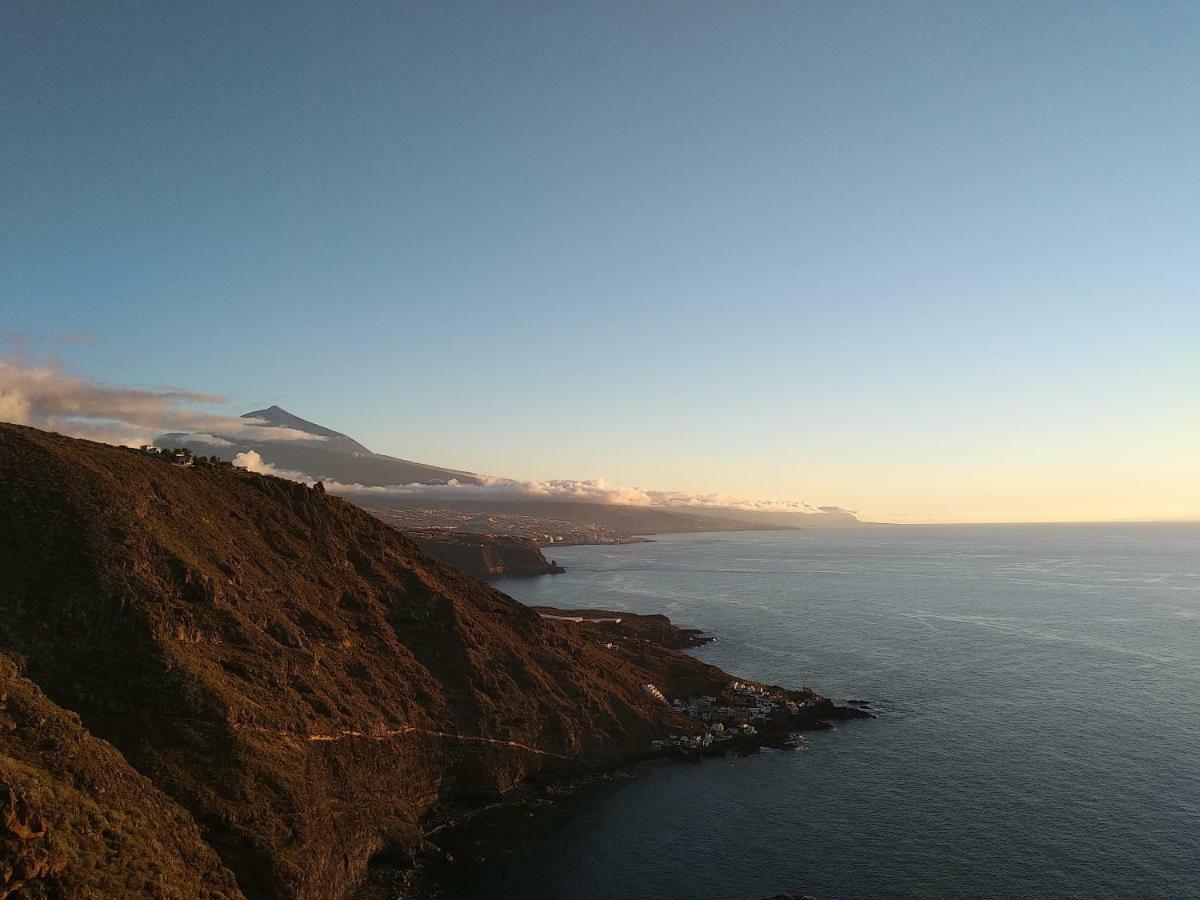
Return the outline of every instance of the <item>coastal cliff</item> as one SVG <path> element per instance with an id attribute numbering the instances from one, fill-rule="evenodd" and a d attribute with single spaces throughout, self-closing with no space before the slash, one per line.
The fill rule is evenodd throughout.
<path id="1" fill-rule="evenodd" d="M 547 559 L 535 540 L 526 538 L 470 533 L 439 529 L 406 532 L 407 536 L 428 554 L 477 578 L 491 580 L 507 577 L 528 577 L 546 574 L 560 574 L 566 569 Z"/>
<path id="2" fill-rule="evenodd" d="M 110 882 L 130 897 L 338 898 L 351 893 L 376 861 L 402 868 L 432 848 L 423 831 L 443 810 L 490 803 L 524 784 L 599 772 L 644 756 L 658 742 L 704 730 L 665 699 L 720 693 L 731 676 L 684 654 L 645 640 L 603 641 L 587 626 L 545 617 L 428 555 L 412 541 L 353 505 L 301 484 L 199 461 L 188 468 L 133 451 L 0 424 L 0 697 L 0 802 L 11 811 L 0 839 L 0 873 L 29 896 L 102 895 Z"/>
<path id="3" fill-rule="evenodd" d="M 700 647 L 716 639 L 697 629 L 683 628 L 673 623 L 667 616 L 660 614 L 641 614 L 618 611 L 592 609 L 570 610 L 540 606 L 532 608 L 546 617 L 566 621 L 577 621 L 598 629 L 598 637 L 622 637 L 646 641 L 670 649 L 680 650 Z"/>

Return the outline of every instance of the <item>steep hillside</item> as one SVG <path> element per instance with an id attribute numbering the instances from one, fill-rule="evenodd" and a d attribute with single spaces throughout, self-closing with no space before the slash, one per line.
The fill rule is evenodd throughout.
<path id="1" fill-rule="evenodd" d="M 494 798 L 525 780 L 605 767 L 642 753 L 654 737 L 695 727 L 646 692 L 648 682 L 675 696 L 713 690 L 730 676 L 679 653 L 641 642 L 608 650 L 568 623 L 548 620 L 495 590 L 426 556 L 408 539 L 354 506 L 303 485 L 213 465 L 182 468 L 131 451 L 0 424 L 0 647 L 21 665 L 22 689 L 80 717 L 69 739 L 90 746 L 111 741 L 114 779 L 128 766 L 150 779 L 140 799 L 130 787 L 85 809 L 84 798 L 46 787 L 71 778 L 2 745 L 5 767 L 26 766 L 48 821 L 65 834 L 89 814 L 153 818 L 137 810 L 172 801 L 189 814 L 246 897 L 337 898 L 360 880 L 373 854 L 410 854 L 424 847 L 420 822 L 442 804 Z M 122 842 L 162 842 L 164 871 L 183 864 L 192 874 L 171 888 L 188 897 L 226 890 L 220 870 L 188 836 L 190 825 L 141 831 L 126 836 L 79 826 L 78 851 L 54 877 L 79 879 L 103 856 L 139 885 L 139 852 L 116 853 Z M 131 896 L 170 895 L 131 887 Z M 169 804 L 154 816 L 171 823 Z"/>
<path id="2" fill-rule="evenodd" d="M 5 658 L 0 656 L 0 897 L 81 897 L 150 896 L 169 898 L 231 898 L 241 896 L 233 877 L 202 838 L 191 816 L 135 771 L 113 747 L 87 733 L 76 716 L 55 706 Z"/>

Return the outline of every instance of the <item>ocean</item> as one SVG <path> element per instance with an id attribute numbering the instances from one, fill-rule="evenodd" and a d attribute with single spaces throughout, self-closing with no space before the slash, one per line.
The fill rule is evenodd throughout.
<path id="1" fill-rule="evenodd" d="M 900 527 L 668 536 L 637 546 L 556 548 L 552 555 L 569 570 L 563 576 L 503 582 L 500 587 L 526 603 L 666 613 L 678 624 L 712 632 L 719 641 L 693 653 L 736 674 L 793 687 L 809 686 L 836 699 L 869 699 L 879 718 L 811 735 L 807 751 L 690 763 L 663 762 L 592 793 L 532 840 L 483 863 L 466 895 L 499 898 L 754 900 L 783 893 L 835 898 L 1200 898 L 1200 525 L 1013 525 Z"/>

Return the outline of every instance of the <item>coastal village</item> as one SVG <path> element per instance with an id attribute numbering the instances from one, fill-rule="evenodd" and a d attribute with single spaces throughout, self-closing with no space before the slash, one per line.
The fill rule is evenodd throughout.
<path id="1" fill-rule="evenodd" d="M 652 750 L 665 753 L 675 752 L 685 755 L 721 754 L 727 749 L 751 751 L 765 745 L 794 749 L 803 741 L 789 730 L 791 726 L 800 727 L 799 720 L 811 702 L 790 698 L 783 691 L 752 682 L 734 680 L 718 696 L 708 695 L 672 699 L 669 703 L 677 712 L 702 725 L 703 731 L 697 734 L 671 734 L 668 738 L 652 741 Z M 660 690 L 649 683 L 643 687 L 649 696 L 664 703 L 668 702 Z"/>
<path id="2" fill-rule="evenodd" d="M 775 749 L 799 749 L 806 742 L 798 731 L 833 728 L 832 720 L 866 718 L 873 716 L 866 701 L 848 701 L 848 706 L 838 706 L 808 689 L 793 691 L 735 678 L 724 685 L 693 695 L 671 697 L 655 683 L 641 685 L 647 699 L 670 708 L 693 724 L 693 728 L 653 740 L 649 748 L 653 755 L 678 757 L 698 762 L 703 756 L 719 756 L 730 752 L 750 754 L 764 747 Z M 714 639 L 700 631 L 675 626 L 664 616 L 597 610 L 564 610 L 548 607 L 534 607 L 541 617 L 593 630 L 594 639 L 603 648 L 612 652 L 620 647 L 647 643 L 678 650 L 700 646 Z"/>

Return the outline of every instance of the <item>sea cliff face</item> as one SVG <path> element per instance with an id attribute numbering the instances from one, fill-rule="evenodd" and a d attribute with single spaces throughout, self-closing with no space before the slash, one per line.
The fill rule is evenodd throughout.
<path id="1" fill-rule="evenodd" d="M 217 896 L 335 898 L 352 892 L 374 858 L 407 859 L 429 848 L 420 825 L 444 806 L 488 802 L 524 783 L 603 770 L 645 754 L 653 741 L 699 728 L 646 688 L 675 697 L 717 692 L 731 676 L 696 659 L 648 641 L 603 642 L 575 623 L 545 618 L 485 584 L 426 555 L 411 541 L 355 506 L 300 484 L 214 465 L 177 466 L 127 450 L 0 424 L 0 654 L 15 730 L 0 723 L 0 795 L 19 823 L 0 839 L 0 869 L 28 895 L 85 895 L 68 886 L 97 884 L 98 873 L 127 885 L 127 896 Z M 112 834 L 95 824 L 107 816 L 127 823 Z"/>
<path id="2" fill-rule="evenodd" d="M 534 539 L 452 531 L 440 529 L 422 531 L 411 531 L 406 534 L 426 553 L 472 576 L 485 580 L 492 580 L 508 577 L 528 577 L 547 574 L 561 574 L 565 569 L 546 558 Z"/>

